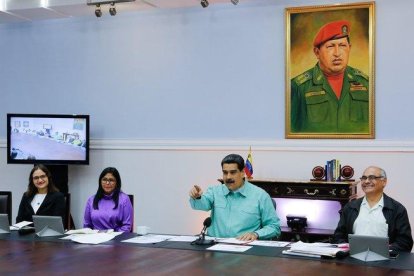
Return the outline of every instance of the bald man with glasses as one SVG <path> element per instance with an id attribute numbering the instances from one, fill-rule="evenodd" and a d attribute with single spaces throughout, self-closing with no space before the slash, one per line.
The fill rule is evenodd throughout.
<path id="1" fill-rule="evenodd" d="M 360 183 L 365 196 L 356 200 L 351 201 L 342 209 L 339 223 L 335 231 L 333 242 L 338 243 L 348 242 L 348 234 L 389 237 L 390 245 L 390 250 L 397 252 L 410 252 L 413 246 L 413 242 L 409 220 L 406 208 L 399 202 L 386 195 L 383 191 L 387 183 L 387 177 L 384 170 L 378 167 L 370 166 L 364 172 Z"/>

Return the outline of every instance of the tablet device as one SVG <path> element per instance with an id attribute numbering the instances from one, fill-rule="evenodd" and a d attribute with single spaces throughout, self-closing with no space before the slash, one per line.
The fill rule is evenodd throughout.
<path id="1" fill-rule="evenodd" d="M 389 251 L 389 238 L 387 237 L 370 236 L 349 234 L 348 237 L 351 257 L 364 261 L 375 261 L 386 260 L 390 258 Z"/>
<path id="2" fill-rule="evenodd" d="M 10 233 L 10 227 L 8 218 L 8 214 L 0 214 L 0 234 L 9 233 Z"/>
<path id="3" fill-rule="evenodd" d="M 62 217 L 58 216 L 41 216 L 33 215 L 33 221 L 35 229 L 36 234 L 40 237 L 56 236 L 63 235 L 64 233 L 64 228 L 63 226 Z"/>

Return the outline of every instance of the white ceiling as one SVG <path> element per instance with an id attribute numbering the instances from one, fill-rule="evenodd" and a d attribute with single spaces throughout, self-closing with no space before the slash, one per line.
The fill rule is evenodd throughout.
<path id="1" fill-rule="evenodd" d="M 53 19 L 86 16 L 94 16 L 95 6 L 87 5 L 87 0 L 0 0 L 0 24 L 30 21 Z M 136 0 L 133 2 L 116 3 L 116 9 L 118 14 L 127 11 L 139 11 L 159 9 L 181 8 L 197 6 L 201 9 L 200 0 Z M 232 5 L 230 0 L 208 0 L 210 5 L 223 4 Z M 101 8 L 104 16 L 110 16 L 108 10 L 110 5 L 103 5 Z M 243 2 L 254 0 L 240 0 L 240 3 Z M 100 0 L 90 0 L 95 3 Z"/>

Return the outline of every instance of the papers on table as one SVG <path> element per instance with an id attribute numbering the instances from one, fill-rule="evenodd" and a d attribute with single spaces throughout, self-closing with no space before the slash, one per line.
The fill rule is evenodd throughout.
<path id="1" fill-rule="evenodd" d="M 198 236 L 184 235 L 162 235 L 149 234 L 141 236 L 140 236 L 129 239 L 122 241 L 123 242 L 137 243 L 144 244 L 152 244 L 168 240 L 168 241 L 181 242 L 192 242 L 198 238 Z M 206 236 L 205 239 L 208 240 L 215 240 L 215 238 Z"/>
<path id="2" fill-rule="evenodd" d="M 64 233 L 69 235 L 76 234 L 91 234 L 98 233 L 99 230 L 92 229 L 88 228 L 84 228 L 80 229 L 68 230 L 68 231 Z"/>
<path id="3" fill-rule="evenodd" d="M 69 235 L 61 238 L 62 239 L 67 240 L 71 240 L 75 242 L 86 244 L 99 244 L 111 240 L 118 235 L 122 234 L 124 232 L 114 232 L 113 229 L 103 230 L 95 230 L 88 228 L 84 228 L 82 229 L 70 230 L 65 233 Z"/>
<path id="4" fill-rule="evenodd" d="M 33 222 L 25 221 L 23 221 L 12 225 L 11 227 L 10 225 L 10 230 L 18 230 L 28 225 L 33 224 Z"/>
<path id="5" fill-rule="evenodd" d="M 139 236 L 129 239 L 121 241 L 124 242 L 131 243 L 144 244 L 153 244 L 161 242 L 167 240 L 173 236 L 164 235 L 160 235 L 146 234 L 148 235 Z"/>
<path id="6" fill-rule="evenodd" d="M 221 238 L 217 239 L 218 244 L 219 243 L 234 244 L 242 245 L 250 243 L 246 241 L 242 241 L 236 238 Z"/>
<path id="7" fill-rule="evenodd" d="M 304 243 L 300 241 L 291 245 L 291 249 L 282 251 L 283 254 L 301 256 L 320 258 L 322 256 L 332 258 L 336 257 L 336 254 L 341 251 L 346 251 L 346 249 L 327 243 Z"/>
<path id="8" fill-rule="evenodd" d="M 249 242 L 239 240 L 235 238 L 224 238 L 220 239 L 217 239 L 217 242 L 220 243 L 232 244 L 245 245 L 255 245 L 259 246 L 276 247 L 284 247 L 291 243 L 289 242 L 272 241 L 262 240 L 257 240 Z"/>
<path id="9" fill-rule="evenodd" d="M 223 251 L 230 252 L 244 252 L 253 247 L 245 245 L 250 243 L 249 242 L 238 240 L 240 239 L 234 238 L 218 238 L 215 240 L 219 243 L 217 244 L 207 248 L 207 250 Z"/>
<path id="10" fill-rule="evenodd" d="M 192 242 L 198 238 L 198 236 L 186 236 L 183 235 L 179 236 L 173 236 L 172 238 L 168 239 L 169 241 L 184 242 Z M 210 237 L 206 237 L 206 239 L 208 238 Z"/>
<path id="11" fill-rule="evenodd" d="M 257 240 L 256 241 L 250 242 L 249 245 L 265 246 L 270 247 L 284 247 L 290 244 L 292 242 L 275 241 Z"/>
<path id="12" fill-rule="evenodd" d="M 251 246 L 242 245 L 228 244 L 220 244 L 220 243 L 213 246 L 207 248 L 207 250 L 223 251 L 230 252 L 244 252 L 253 247 Z"/>
<path id="13" fill-rule="evenodd" d="M 318 243 L 316 242 L 311 244 L 316 247 L 328 247 L 332 248 L 333 246 L 333 248 L 337 247 L 335 248 L 349 249 L 349 244 L 347 243 L 338 244 L 324 243 Z"/>
<path id="14" fill-rule="evenodd" d="M 72 241 L 84 244 L 98 244 L 106 242 L 112 240 L 116 235 L 111 234 L 113 233 L 95 233 L 93 234 L 79 234 L 73 235 L 73 237 L 71 239 Z"/>
<path id="15" fill-rule="evenodd" d="M 289 250 L 286 250 L 282 251 L 282 254 L 296 256 L 308 257 L 315 258 L 321 258 L 321 255 L 317 254 L 305 253 L 301 253 Z"/>
<path id="16" fill-rule="evenodd" d="M 218 244 L 208 248 L 206 249 L 213 250 L 226 251 L 239 252 L 243 252 L 249 249 L 254 245 L 257 246 L 278 247 L 284 247 L 291 243 L 290 242 L 270 241 L 261 240 L 257 240 L 250 242 L 242 241 L 235 238 L 227 238 L 223 239 L 217 239 Z"/>

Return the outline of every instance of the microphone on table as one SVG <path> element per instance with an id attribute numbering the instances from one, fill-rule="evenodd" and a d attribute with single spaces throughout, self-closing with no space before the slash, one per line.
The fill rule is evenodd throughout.
<path id="1" fill-rule="evenodd" d="M 215 243 L 215 241 L 213 240 L 206 240 L 205 237 L 206 229 L 210 226 L 212 221 L 211 218 L 212 217 L 208 217 L 204 220 L 203 225 L 204 226 L 200 234 L 198 239 L 192 242 L 191 244 L 202 245 L 211 245 Z"/>

